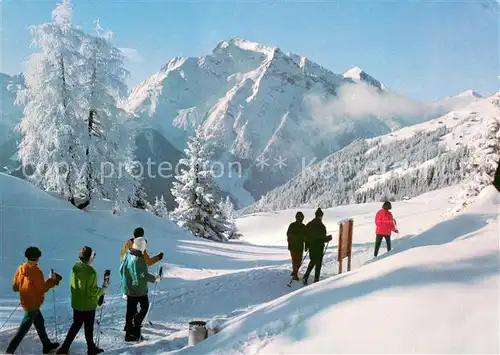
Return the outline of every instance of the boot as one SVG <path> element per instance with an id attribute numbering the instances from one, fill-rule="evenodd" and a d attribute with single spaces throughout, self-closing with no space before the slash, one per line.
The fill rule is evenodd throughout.
<path id="1" fill-rule="evenodd" d="M 126 332 L 125 339 L 126 342 L 135 342 L 139 341 L 139 338 L 129 332 Z"/>
<path id="2" fill-rule="evenodd" d="M 100 354 L 104 352 L 104 350 L 97 347 L 92 348 L 94 349 L 90 349 L 87 351 L 87 355 L 95 355 Z"/>
<path id="3" fill-rule="evenodd" d="M 43 346 L 43 354 L 48 354 L 52 352 L 58 348 L 60 344 L 56 342 L 52 343 L 50 343 L 46 345 Z"/>

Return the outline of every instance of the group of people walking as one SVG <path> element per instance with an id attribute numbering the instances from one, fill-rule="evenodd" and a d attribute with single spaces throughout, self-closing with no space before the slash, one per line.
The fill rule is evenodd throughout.
<path id="1" fill-rule="evenodd" d="M 315 212 L 315 218 L 306 224 L 303 223 L 304 219 L 304 214 L 300 211 L 295 214 L 296 221 L 291 223 L 287 231 L 288 248 L 292 258 L 292 280 L 300 281 L 298 273 L 303 260 L 303 251 L 309 251 L 310 261 L 302 280 L 305 285 L 307 285 L 309 277 L 313 269 L 315 269 L 314 282 L 319 282 L 325 249 L 325 244 L 332 240 L 332 236 L 327 234 L 326 228 L 322 221 L 324 213 L 319 207 Z"/>
<path id="2" fill-rule="evenodd" d="M 61 347 L 59 343 L 50 341 L 46 332 L 44 318 L 40 310 L 47 292 L 60 284 L 62 276 L 52 271 L 46 280 L 39 266 L 42 253 L 39 248 L 31 246 L 25 250 L 26 262 L 21 265 L 15 273 L 12 286 L 13 291 L 20 293 L 20 304 L 25 312 L 20 326 L 8 346 L 6 353 L 13 355 L 33 324 L 43 345 L 42 352 L 47 354 L 57 350 L 56 354 L 68 354 L 71 345 L 81 328 L 84 327 L 88 355 L 95 355 L 104 352 L 94 343 L 94 326 L 97 307 L 102 304 L 109 285 L 109 277 L 105 276 L 102 286 L 98 286 L 96 270 L 91 266 L 97 254 L 88 245 L 80 249 L 79 262 L 73 266 L 70 278 L 71 302 L 73 310 L 73 322 Z M 158 283 L 161 279 L 161 275 L 156 276 L 148 272 L 148 267 L 160 262 L 163 258 L 163 252 L 151 258 L 147 250 L 147 241 L 144 237 L 144 229 L 139 227 L 134 230 L 133 236 L 122 244 L 120 273 L 121 279 L 121 288 L 127 301 L 125 321 L 125 341 L 131 342 L 142 340 L 141 329 L 149 308 L 148 283 Z M 300 282 L 299 271 L 302 264 L 304 251 L 309 252 L 310 260 L 302 281 L 306 285 L 313 269 L 315 269 L 314 282 L 319 282 L 325 249 L 325 244 L 332 240 L 332 236 L 327 234 L 327 230 L 323 222 L 323 212 L 319 207 L 315 212 L 315 217 L 308 224 L 303 224 L 305 216 L 302 212 L 297 212 L 293 223 L 289 225 L 287 232 L 288 247 L 292 260 L 292 279 Z M 378 255 L 382 239 L 386 239 L 387 251 L 391 251 L 391 232 L 398 232 L 395 221 L 391 213 L 391 203 L 386 201 L 375 216 L 376 234 L 374 257 Z"/>
<path id="3" fill-rule="evenodd" d="M 315 212 L 315 218 L 306 224 L 303 223 L 305 216 L 301 211 L 297 212 L 295 216 L 295 221 L 290 224 L 287 231 L 288 251 L 289 249 L 292 261 L 292 280 L 300 281 L 299 274 L 299 270 L 302 264 L 304 251 L 309 251 L 310 261 L 302 280 L 303 284 L 307 286 L 309 277 L 313 269 L 315 269 L 314 282 L 318 282 L 320 278 L 324 254 L 326 250 L 325 244 L 332 240 L 332 236 L 327 234 L 327 230 L 322 221 L 324 213 L 319 207 Z M 387 201 L 383 203 L 382 207 L 376 214 L 375 218 L 376 236 L 375 241 L 374 256 L 377 257 L 383 239 L 385 239 L 387 247 L 387 251 L 391 251 L 391 232 L 398 233 L 396 222 L 391 213 L 392 205 Z"/>
<path id="4" fill-rule="evenodd" d="M 6 349 L 6 354 L 14 354 L 33 324 L 43 345 L 42 350 L 43 354 L 53 353 L 57 348 L 56 354 L 68 354 L 71 345 L 81 328 L 84 327 L 88 355 L 95 355 L 104 352 L 94 343 L 94 326 L 97 307 L 102 304 L 109 285 L 109 274 L 105 276 L 102 286 L 98 287 L 97 271 L 91 266 L 97 254 L 88 245 L 81 248 L 79 255 L 79 262 L 73 266 L 70 278 L 71 304 L 73 311 L 73 321 L 62 345 L 57 342 L 52 342 L 46 332 L 44 318 L 40 310 L 47 292 L 60 284 L 62 276 L 52 271 L 46 280 L 39 266 L 42 254 L 39 248 L 31 246 L 25 250 L 26 261 L 17 270 L 14 276 L 12 287 L 13 291 L 20 293 L 20 304 L 25 312 L 23 319 L 19 328 Z M 144 237 L 144 228 L 136 228 L 132 237 L 125 242 L 121 249 L 121 258 L 122 262 L 120 268 L 121 288 L 127 301 L 125 328 L 125 341 L 138 341 L 142 339 L 141 330 L 143 322 L 149 310 L 148 283 L 160 282 L 161 276 L 152 275 L 148 271 L 148 267 L 160 262 L 163 257 L 163 252 L 151 258 L 146 250 L 147 241 Z"/>

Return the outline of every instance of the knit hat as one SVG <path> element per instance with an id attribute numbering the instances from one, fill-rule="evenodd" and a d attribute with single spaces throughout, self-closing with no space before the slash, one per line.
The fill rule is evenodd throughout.
<path id="1" fill-rule="evenodd" d="M 322 208 L 318 208 L 315 212 L 315 217 L 322 217 L 323 215 L 323 211 L 320 209 Z"/>
<path id="2" fill-rule="evenodd" d="M 134 238 L 139 238 L 144 236 L 144 229 L 141 227 L 139 227 L 135 229 L 133 233 Z"/>
<path id="3" fill-rule="evenodd" d="M 25 251 L 25 257 L 30 261 L 34 261 L 38 260 L 41 256 L 42 254 L 39 248 L 33 246 L 29 246 Z"/>
<path id="4" fill-rule="evenodd" d="M 382 206 L 383 209 L 386 210 L 391 210 L 392 208 L 391 202 L 389 201 L 385 201 Z"/>
<path id="5" fill-rule="evenodd" d="M 298 212 L 297 212 L 295 216 L 296 220 L 304 220 L 304 214 L 300 211 Z"/>
<path id="6" fill-rule="evenodd" d="M 87 246 L 85 246 L 81 248 L 79 255 L 79 259 L 83 262 L 87 262 L 91 259 L 93 250 L 89 247 Z"/>
<path id="7" fill-rule="evenodd" d="M 133 246 L 132 248 L 139 251 L 144 252 L 146 249 L 146 241 L 143 237 L 139 237 L 134 239 Z"/>

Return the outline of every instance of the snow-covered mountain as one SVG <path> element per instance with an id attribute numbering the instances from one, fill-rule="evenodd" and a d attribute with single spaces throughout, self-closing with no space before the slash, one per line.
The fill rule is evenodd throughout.
<path id="1" fill-rule="evenodd" d="M 496 95 L 491 98 L 475 101 L 463 109 L 451 112 L 442 117 L 420 124 L 404 128 L 377 138 L 356 141 L 343 149 L 334 153 L 320 162 L 309 167 L 285 184 L 264 195 L 259 201 L 245 209 L 245 213 L 276 210 L 302 206 L 316 206 L 327 207 L 351 203 L 361 203 L 388 198 L 402 199 L 461 182 L 467 177 L 466 165 L 476 148 L 476 142 L 487 132 L 487 123 L 490 118 L 499 116 L 500 107 L 495 106 L 493 99 Z"/>
<path id="2" fill-rule="evenodd" d="M 357 82 L 362 82 L 375 87 L 381 90 L 386 90 L 385 86 L 380 82 L 379 81 L 368 74 L 360 68 L 358 67 L 354 67 L 344 73 L 343 75 L 345 78 L 349 78 Z"/>
<path id="3" fill-rule="evenodd" d="M 163 68 L 133 90 L 126 105 L 127 109 L 138 116 L 141 124 L 160 133 L 179 151 L 183 151 L 188 136 L 192 134 L 194 125 L 202 124 L 207 136 L 217 143 L 217 159 L 227 168 L 227 161 L 238 161 L 242 167 L 242 177 L 228 177 L 229 171 L 218 181 L 220 186 L 234 197 L 238 206 L 245 206 L 271 189 L 284 183 L 299 172 L 304 163 L 323 158 L 358 139 L 374 137 L 408 125 L 423 122 L 447 113 L 438 104 L 429 105 L 411 100 L 387 91 L 381 82 L 356 67 L 343 75 L 336 74 L 298 54 L 283 52 L 280 48 L 267 46 L 241 39 L 235 38 L 220 42 L 211 54 L 198 58 L 173 58 Z"/>
<path id="4" fill-rule="evenodd" d="M 220 42 L 209 55 L 197 58 L 173 58 L 157 73 L 148 78 L 133 90 L 124 105 L 127 110 L 138 117 L 137 121 L 141 128 L 137 137 L 138 148 L 137 155 L 145 168 L 149 158 L 153 163 L 152 174 L 145 176 L 144 185 L 150 201 L 156 196 L 165 195 L 169 208 L 173 207 L 170 192 L 173 173 L 166 178 L 159 177 L 159 165 L 166 160 L 174 169 L 196 124 L 201 124 L 208 138 L 216 143 L 216 160 L 221 163 L 224 169 L 216 181 L 221 190 L 221 195 L 229 194 L 238 207 L 247 206 L 272 189 L 287 182 L 312 161 L 318 161 L 356 140 L 378 136 L 406 126 L 424 122 L 479 99 L 476 93 L 470 92 L 438 102 L 426 103 L 412 100 L 390 91 L 381 82 L 357 67 L 342 74 L 336 74 L 298 54 L 284 52 L 278 48 L 236 38 Z M 22 86 L 22 76 L 0 75 L 0 84 L 2 92 L 0 130 L 0 167 L 8 171 L 19 165 L 11 160 L 16 152 L 18 137 L 12 129 L 22 116 L 22 107 L 14 105 L 16 93 Z"/>

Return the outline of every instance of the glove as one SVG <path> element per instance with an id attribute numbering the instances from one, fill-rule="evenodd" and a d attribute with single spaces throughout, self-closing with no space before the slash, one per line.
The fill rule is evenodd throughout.
<path id="1" fill-rule="evenodd" d="M 101 295 L 98 300 L 98 303 L 97 301 L 98 306 L 101 306 L 104 302 L 104 295 Z"/>
<path id="2" fill-rule="evenodd" d="M 332 236 L 331 235 L 327 235 L 326 237 L 326 241 L 328 242 L 332 240 Z"/>
<path id="3" fill-rule="evenodd" d="M 399 234 L 399 232 L 396 228 L 395 233 Z"/>
<path id="4" fill-rule="evenodd" d="M 160 261 L 162 260 L 164 255 L 163 252 L 162 252 L 158 254 L 158 257 Z"/>
<path id="5" fill-rule="evenodd" d="M 54 280 L 56 285 L 60 285 L 59 284 L 62 280 L 62 276 L 57 273 L 53 272 L 52 272 L 50 276 L 51 279 Z"/>

